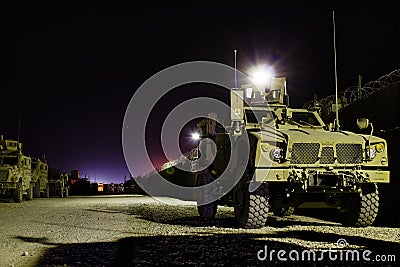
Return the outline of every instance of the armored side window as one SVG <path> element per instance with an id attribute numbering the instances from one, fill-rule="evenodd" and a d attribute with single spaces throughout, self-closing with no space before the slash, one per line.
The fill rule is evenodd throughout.
<path id="1" fill-rule="evenodd" d="M 266 96 L 267 101 L 270 102 L 276 101 L 280 101 L 280 90 L 271 90 L 270 92 L 269 90 Z"/>

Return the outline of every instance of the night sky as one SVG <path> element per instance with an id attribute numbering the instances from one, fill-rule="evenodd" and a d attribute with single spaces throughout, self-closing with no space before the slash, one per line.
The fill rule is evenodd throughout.
<path id="1" fill-rule="evenodd" d="M 91 7 L 69 8 L 44 8 L 38 9 L 18 7 L 2 8 L 1 13 L 1 60 L 3 69 L 1 77 L 0 132 L 7 139 L 17 139 L 20 120 L 20 138 L 26 154 L 36 157 L 45 156 L 50 167 L 59 168 L 66 172 L 78 169 L 93 181 L 120 182 L 130 175 L 122 153 L 121 136 L 122 124 L 126 108 L 136 89 L 150 77 L 163 69 L 182 62 L 202 60 L 217 62 L 234 66 L 233 50 L 238 49 L 237 67 L 243 72 L 256 63 L 272 64 L 278 76 L 286 76 L 292 106 L 300 107 L 316 94 L 321 97 L 333 94 L 335 86 L 334 71 L 332 8 L 269 8 L 265 6 L 216 7 L 202 6 L 147 8 L 101 5 Z M 338 78 L 339 92 L 357 84 L 358 75 L 362 74 L 364 83 L 374 80 L 400 67 L 400 21 L 394 7 L 369 8 L 360 6 L 356 8 L 335 8 Z M 197 93 L 180 87 L 180 93 L 168 97 L 152 116 L 151 131 L 155 139 L 165 113 L 180 102 L 198 95 L 207 95 L 224 100 L 228 98 L 203 90 Z M 162 161 L 157 140 L 148 146 L 157 163 Z"/>

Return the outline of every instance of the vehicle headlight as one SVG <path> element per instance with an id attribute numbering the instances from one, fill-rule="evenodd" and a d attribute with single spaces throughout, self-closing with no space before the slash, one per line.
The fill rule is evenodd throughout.
<path id="1" fill-rule="evenodd" d="M 369 159 L 374 159 L 376 156 L 376 152 L 375 148 L 371 147 L 369 148 L 367 148 L 367 155 Z"/>
<path id="2" fill-rule="evenodd" d="M 383 151 L 384 147 L 385 146 L 381 143 L 377 143 L 379 144 L 376 144 L 375 149 L 376 147 L 377 152 L 380 153 Z"/>
<path id="3" fill-rule="evenodd" d="M 275 149 L 271 150 L 271 158 L 276 161 L 282 159 L 283 157 L 283 149 L 276 147 L 278 148 L 273 148 Z"/>

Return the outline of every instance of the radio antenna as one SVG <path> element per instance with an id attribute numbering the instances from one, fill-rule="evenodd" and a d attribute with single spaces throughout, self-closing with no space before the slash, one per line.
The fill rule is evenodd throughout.
<path id="1" fill-rule="evenodd" d="M 236 74 L 237 70 L 237 51 L 235 48 L 234 53 L 234 66 L 235 70 L 234 75 L 235 73 L 234 77 L 235 81 L 235 88 L 237 88 L 237 72 Z"/>
<path id="2" fill-rule="evenodd" d="M 335 75 L 335 111 L 336 115 L 335 122 L 335 131 L 339 131 L 340 127 L 339 121 L 338 106 L 338 97 L 337 78 L 337 71 L 336 52 L 336 40 L 335 27 L 335 23 L 334 10 L 333 12 L 333 17 L 332 15 L 333 21 L 333 32 L 334 50 L 334 57 Z"/>
<path id="3" fill-rule="evenodd" d="M 20 136 L 21 124 L 21 119 L 19 114 L 18 116 L 18 129 L 17 138 L 17 142 L 21 141 L 20 140 Z"/>

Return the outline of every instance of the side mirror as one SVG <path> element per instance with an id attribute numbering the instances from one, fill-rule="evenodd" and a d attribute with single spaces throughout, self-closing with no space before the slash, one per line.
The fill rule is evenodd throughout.
<path id="1" fill-rule="evenodd" d="M 281 113 L 281 116 L 282 120 L 286 120 L 287 118 L 287 110 L 288 109 L 284 108 Z"/>
<path id="2" fill-rule="evenodd" d="M 370 124 L 368 119 L 366 118 L 358 118 L 357 121 L 357 126 L 358 126 L 360 130 L 362 130 L 366 129 L 369 125 Z"/>
<path id="3" fill-rule="evenodd" d="M 286 94 L 284 96 L 284 105 L 289 106 L 289 96 L 290 95 Z"/>

